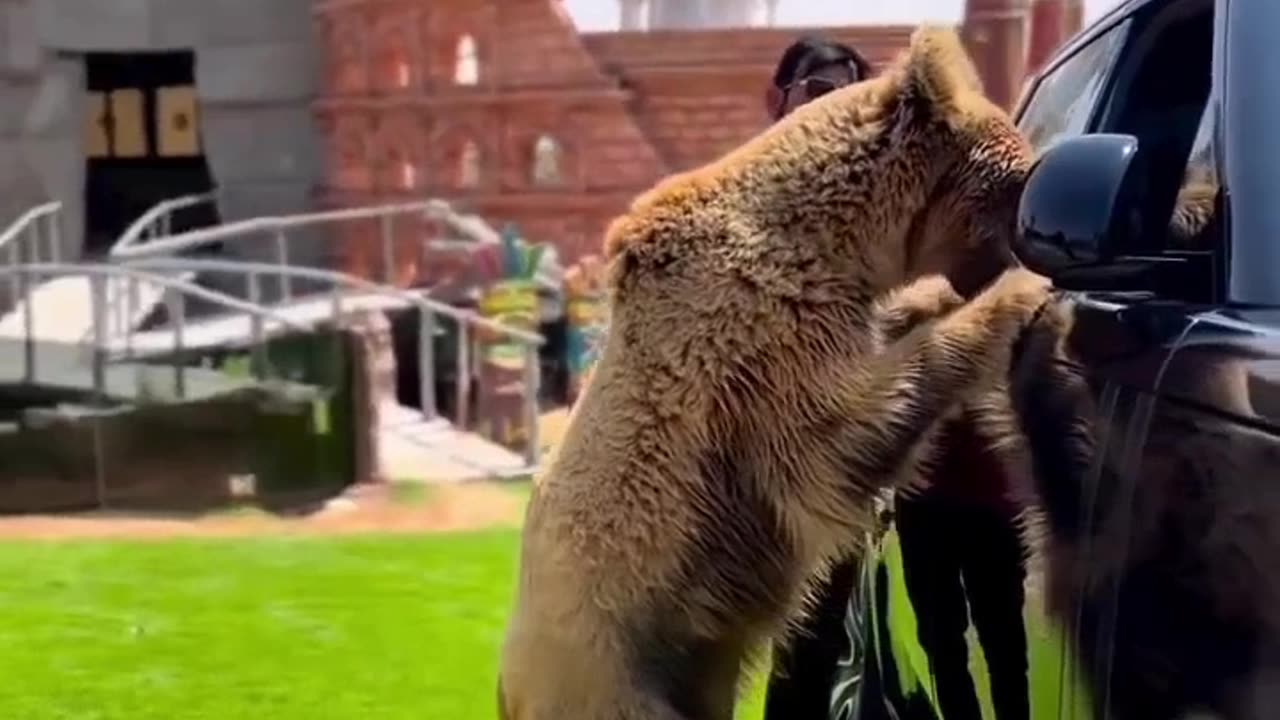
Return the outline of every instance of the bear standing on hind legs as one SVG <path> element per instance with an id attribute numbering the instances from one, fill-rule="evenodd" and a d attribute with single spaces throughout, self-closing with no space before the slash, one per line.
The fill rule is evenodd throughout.
<path id="1" fill-rule="evenodd" d="M 743 665 L 802 612 L 809 582 L 834 557 L 854 551 L 849 542 L 870 519 L 873 493 L 884 486 L 913 482 L 940 422 L 1003 381 L 1018 337 L 1047 298 L 1047 282 L 1024 270 L 1009 271 L 966 305 L 942 276 L 963 267 L 1008 265 L 1014 206 L 1029 162 L 1028 150 L 1005 114 L 982 97 L 974 70 L 953 31 L 927 28 L 917 32 L 904 56 L 880 77 L 839 90 L 804 107 L 716 163 L 658 184 L 611 226 L 606 243 L 611 275 L 610 327 L 592 381 L 576 406 L 564 443 L 535 492 L 526 517 L 516 601 L 503 651 L 498 687 L 500 714 L 507 720 L 730 720 Z"/>

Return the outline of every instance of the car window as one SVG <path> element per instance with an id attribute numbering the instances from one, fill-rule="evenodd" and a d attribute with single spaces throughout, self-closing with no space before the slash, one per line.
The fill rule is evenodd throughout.
<path id="1" fill-rule="evenodd" d="M 1141 174 L 1139 215 L 1142 232 L 1130 241 L 1125 251 L 1142 254 L 1194 250 L 1212 250 L 1218 189 L 1213 153 L 1215 103 L 1211 102 L 1214 3 L 1210 0 L 1182 0 L 1164 5 L 1135 35 L 1110 84 L 1108 110 L 1092 130 L 1132 135 L 1139 142 L 1135 164 Z M 1210 291 L 1210 285 L 1197 290 Z"/>
<path id="2" fill-rule="evenodd" d="M 1038 154 L 1059 138 L 1084 133 L 1110 70 L 1124 43 L 1130 23 L 1126 20 L 1095 39 L 1056 67 L 1037 84 L 1024 106 L 1017 125 Z"/>
<path id="3" fill-rule="evenodd" d="M 1212 105 L 1205 108 L 1186 166 L 1170 223 L 1168 250 L 1209 251 L 1221 246 L 1223 226 L 1219 221 L 1220 193 L 1220 181 L 1214 153 L 1214 109 Z"/>

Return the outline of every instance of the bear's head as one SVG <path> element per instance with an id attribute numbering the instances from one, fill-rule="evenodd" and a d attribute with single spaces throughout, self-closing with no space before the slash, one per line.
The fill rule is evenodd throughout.
<path id="1" fill-rule="evenodd" d="M 1031 163 L 1031 152 L 1008 115 L 984 97 L 975 69 L 953 29 L 925 27 L 914 32 L 909 48 L 878 77 L 840 89 L 802 107 L 725 156 L 698 169 L 670 176 L 636 199 L 627 212 L 612 223 L 604 243 L 614 289 L 637 283 L 640 276 L 663 277 L 660 296 L 669 297 L 676 282 L 705 294 L 738 278 L 769 295 L 816 300 L 875 297 L 924 275 L 944 274 L 962 294 L 972 294 L 1014 262 L 1012 249 L 1017 202 Z M 706 297 L 701 296 L 693 305 L 706 308 Z"/>
<path id="2" fill-rule="evenodd" d="M 1012 252 L 1018 202 L 1033 155 L 1008 114 L 985 97 L 977 72 L 954 29 L 925 26 L 914 32 L 908 49 L 879 76 L 828 95 L 802 108 L 767 133 L 804 142 L 808 151 L 837 147 L 840 152 L 825 160 L 840 169 L 807 181 L 809 196 L 817 201 L 826 194 L 822 181 L 832 179 L 858 189 L 849 202 L 854 223 L 860 218 L 883 237 L 857 237 L 852 251 L 868 259 L 877 255 L 876 274 L 893 283 L 905 283 L 927 274 L 945 274 L 960 293 L 970 295 L 1015 262 Z"/>
<path id="3" fill-rule="evenodd" d="M 908 279 L 934 273 L 947 275 L 955 288 L 965 296 L 973 293 L 1015 262 L 1012 252 L 1018 203 L 1032 160 L 1031 150 L 1008 115 L 983 95 L 976 71 L 953 31 L 923 30 L 915 35 L 909 55 L 899 72 L 905 98 L 919 98 L 925 108 L 924 132 L 933 134 L 944 162 L 929 199 L 906 239 Z"/>

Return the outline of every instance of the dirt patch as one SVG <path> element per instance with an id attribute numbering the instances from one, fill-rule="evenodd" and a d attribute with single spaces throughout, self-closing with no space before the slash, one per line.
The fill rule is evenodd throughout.
<path id="1" fill-rule="evenodd" d="M 198 517 L 146 516 L 99 512 L 70 515 L 29 516 L 0 518 L 0 539 L 148 538 L 163 539 L 179 537 L 241 537 L 267 535 L 327 535 L 373 533 L 420 533 L 447 532 L 517 526 L 524 510 L 521 494 L 511 487 L 487 483 L 429 487 L 419 502 L 401 503 L 387 486 L 362 487 L 302 514 L 284 516 L 251 510 L 215 513 Z"/>

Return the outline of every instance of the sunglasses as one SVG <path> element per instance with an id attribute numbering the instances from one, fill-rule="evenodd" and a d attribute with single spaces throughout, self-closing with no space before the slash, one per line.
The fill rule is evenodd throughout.
<path id="1" fill-rule="evenodd" d="M 819 98 L 845 86 L 856 83 L 860 80 L 858 70 L 853 64 L 848 64 L 849 76 L 848 80 L 834 80 L 830 78 L 818 76 L 812 76 L 806 77 L 781 88 L 784 97 L 788 96 L 796 89 L 800 90 L 803 101 L 808 102 Z"/>
<path id="2" fill-rule="evenodd" d="M 801 98 L 807 101 L 815 100 L 840 88 L 849 82 L 838 82 L 827 78 L 815 77 L 809 77 L 785 87 L 785 93 L 789 94 L 798 88 L 801 93 Z"/>

